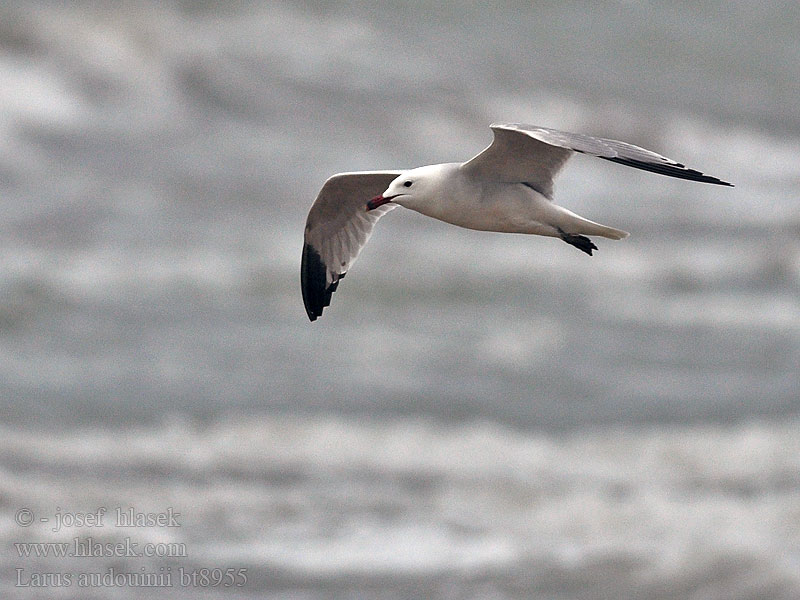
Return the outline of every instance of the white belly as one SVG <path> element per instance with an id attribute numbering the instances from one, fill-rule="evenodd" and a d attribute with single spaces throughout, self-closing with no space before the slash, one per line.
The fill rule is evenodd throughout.
<path id="1" fill-rule="evenodd" d="M 558 236 L 557 228 L 547 223 L 555 217 L 556 211 L 554 205 L 542 195 L 523 184 L 495 184 L 483 186 L 480 194 L 465 194 L 449 196 L 435 206 L 414 207 L 418 212 L 443 221 L 466 228 L 478 230 L 513 233 L 522 233 Z"/>

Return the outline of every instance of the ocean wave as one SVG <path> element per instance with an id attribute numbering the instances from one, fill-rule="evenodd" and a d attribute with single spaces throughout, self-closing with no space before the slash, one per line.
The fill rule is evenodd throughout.
<path id="1" fill-rule="evenodd" d="M 620 591 L 634 585 L 684 586 L 699 578 L 710 591 L 731 586 L 729 597 L 739 598 L 749 590 L 744 577 L 731 581 L 719 565 L 734 562 L 765 585 L 799 591 L 800 530 L 796 527 L 800 493 L 800 431 L 796 422 L 762 422 L 723 427 L 616 429 L 562 436 L 536 435 L 488 423 L 448 425 L 412 420 L 349 420 L 318 417 L 264 416 L 226 420 L 202 427 L 178 420 L 153 428 L 71 430 L 58 433 L 3 428 L 0 444 L 5 542 L 21 533 L 10 524 L 13 509 L 26 505 L 37 513 L 118 505 L 143 507 L 172 506 L 184 516 L 183 526 L 169 535 L 192 546 L 191 562 L 242 563 L 292 581 L 330 582 L 349 577 L 402 579 L 440 576 L 513 578 L 520 568 L 529 569 L 532 589 L 540 579 L 557 572 L 560 585 L 572 585 L 634 561 L 635 567 L 615 584 Z M 34 527 L 34 534 L 60 540 L 45 527 Z"/>

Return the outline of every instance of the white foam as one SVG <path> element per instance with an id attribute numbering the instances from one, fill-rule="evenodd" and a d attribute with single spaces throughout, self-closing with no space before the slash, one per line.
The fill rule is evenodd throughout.
<path id="1" fill-rule="evenodd" d="M 108 502 L 169 503 L 184 511 L 197 554 L 222 560 L 252 559 L 301 573 L 427 571 L 510 564 L 533 557 L 572 564 L 605 555 L 641 554 L 656 571 L 674 560 L 685 570 L 696 556 L 743 554 L 785 565 L 800 554 L 800 530 L 796 526 L 800 462 L 800 429 L 795 422 L 750 424 L 732 427 L 704 426 L 665 430 L 615 431 L 560 437 L 528 434 L 485 423 L 445 427 L 414 421 L 375 422 L 320 418 L 263 417 L 233 420 L 201 429 L 179 421 L 162 428 L 114 431 L 81 430 L 47 434 L 2 428 L 0 453 L 29 466 L 17 474 L 4 473 L 0 483 L 11 507 L 22 501 L 46 505 L 54 500 L 69 506 Z M 110 490 L 104 482 L 111 475 L 116 483 Z M 231 518 L 213 518 L 221 512 Z"/>

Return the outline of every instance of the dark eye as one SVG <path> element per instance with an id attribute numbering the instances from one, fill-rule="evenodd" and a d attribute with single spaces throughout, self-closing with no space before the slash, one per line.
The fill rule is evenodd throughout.
<path id="1" fill-rule="evenodd" d="M 412 183 L 412 181 L 406 181 L 403 183 L 404 187 L 411 187 Z"/>

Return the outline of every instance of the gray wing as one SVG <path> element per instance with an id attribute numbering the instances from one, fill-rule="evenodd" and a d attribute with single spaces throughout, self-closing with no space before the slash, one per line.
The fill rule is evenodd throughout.
<path id="1" fill-rule="evenodd" d="M 366 202 L 385 191 L 391 181 L 400 175 L 401 171 L 370 172 L 341 173 L 332 176 L 325 182 L 309 212 L 306 222 L 301 267 L 301 287 L 304 304 L 309 318 L 312 322 L 322 314 L 324 308 L 330 304 L 331 296 L 367 241 L 375 224 L 381 216 L 396 207 L 392 202 L 370 211 L 366 211 Z"/>
<path id="2" fill-rule="evenodd" d="M 728 186 L 732 184 L 689 168 L 680 163 L 656 153 L 628 143 L 530 125 L 512 123 L 504 124 L 495 123 L 490 126 L 494 133 L 494 140 L 490 146 L 462 166 L 465 170 L 483 178 L 526 183 L 548 198 L 553 198 L 553 180 L 574 152 L 584 153 L 629 166 L 682 179 Z"/>

